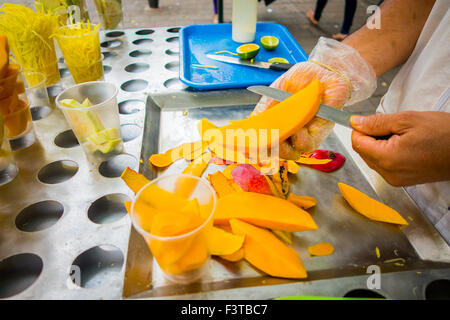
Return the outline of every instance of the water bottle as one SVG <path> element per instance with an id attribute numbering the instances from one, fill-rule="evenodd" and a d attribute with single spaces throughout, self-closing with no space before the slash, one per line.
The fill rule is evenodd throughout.
<path id="1" fill-rule="evenodd" d="M 232 11 L 232 37 L 233 41 L 241 43 L 246 43 L 254 41 L 255 37 L 257 17 L 257 0 L 233 0 Z"/>

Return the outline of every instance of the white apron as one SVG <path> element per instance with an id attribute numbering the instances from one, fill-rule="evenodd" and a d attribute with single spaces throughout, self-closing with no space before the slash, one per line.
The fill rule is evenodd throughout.
<path id="1" fill-rule="evenodd" d="M 427 20 L 412 54 L 395 77 L 386 94 L 381 100 L 378 111 L 385 113 L 394 113 L 408 110 L 423 111 L 441 111 L 450 112 L 450 5 L 450 0 L 437 0 Z M 424 184 L 404 188 L 429 219 L 450 246 L 450 181 Z"/>

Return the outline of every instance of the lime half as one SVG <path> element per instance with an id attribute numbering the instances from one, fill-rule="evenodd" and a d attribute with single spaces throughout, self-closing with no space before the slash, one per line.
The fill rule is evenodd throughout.
<path id="1" fill-rule="evenodd" d="M 239 55 L 241 59 L 248 60 L 254 58 L 258 53 L 260 49 L 260 46 L 256 44 L 246 44 L 242 45 L 236 49 L 237 54 Z"/>
<path id="2" fill-rule="evenodd" d="M 281 57 L 276 57 L 269 59 L 268 62 L 271 63 L 288 63 L 290 62 L 286 59 Z"/>
<path id="3" fill-rule="evenodd" d="M 277 37 L 273 36 L 263 36 L 260 40 L 261 44 L 265 49 L 270 51 L 275 49 L 278 45 L 279 44 L 279 40 Z"/>

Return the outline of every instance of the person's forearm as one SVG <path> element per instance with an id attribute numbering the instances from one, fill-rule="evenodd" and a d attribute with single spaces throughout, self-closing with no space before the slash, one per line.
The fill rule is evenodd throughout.
<path id="1" fill-rule="evenodd" d="M 369 29 L 365 25 L 342 42 L 356 49 L 360 54 L 374 69 L 378 76 L 405 62 L 412 52 L 415 46 L 421 31 L 435 2 L 434 0 L 387 0 L 380 6 L 381 14 L 381 29 Z"/>

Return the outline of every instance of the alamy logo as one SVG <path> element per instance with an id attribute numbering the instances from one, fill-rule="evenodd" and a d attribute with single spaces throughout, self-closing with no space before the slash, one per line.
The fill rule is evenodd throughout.
<path id="1" fill-rule="evenodd" d="M 72 265 L 70 269 L 70 273 L 69 274 L 70 278 L 75 285 L 81 286 L 81 271 L 80 267 L 76 265 Z"/>
<path id="2" fill-rule="evenodd" d="M 367 7 L 366 13 L 370 15 L 371 15 L 367 20 L 366 25 L 369 30 L 376 29 L 378 30 L 381 29 L 381 12 L 380 8 L 376 5 L 371 5 Z"/>
<path id="3" fill-rule="evenodd" d="M 199 132 L 202 132 L 202 140 L 208 143 L 209 148 L 218 158 L 237 163 L 244 163 L 261 165 L 261 173 L 267 175 L 273 174 L 279 170 L 279 129 L 229 129 L 221 130 L 218 128 L 209 128 L 203 131 L 201 127 Z M 200 149 L 194 150 L 194 159 L 201 155 L 197 152 L 204 152 Z M 189 154 L 191 148 L 182 148 L 183 155 Z M 176 154 L 171 154 L 172 157 L 176 157 Z"/>
<path id="4" fill-rule="evenodd" d="M 381 270 L 379 266 L 377 265 L 369 265 L 367 269 L 366 273 L 371 274 L 368 278 L 366 283 L 368 289 L 381 289 Z"/>

